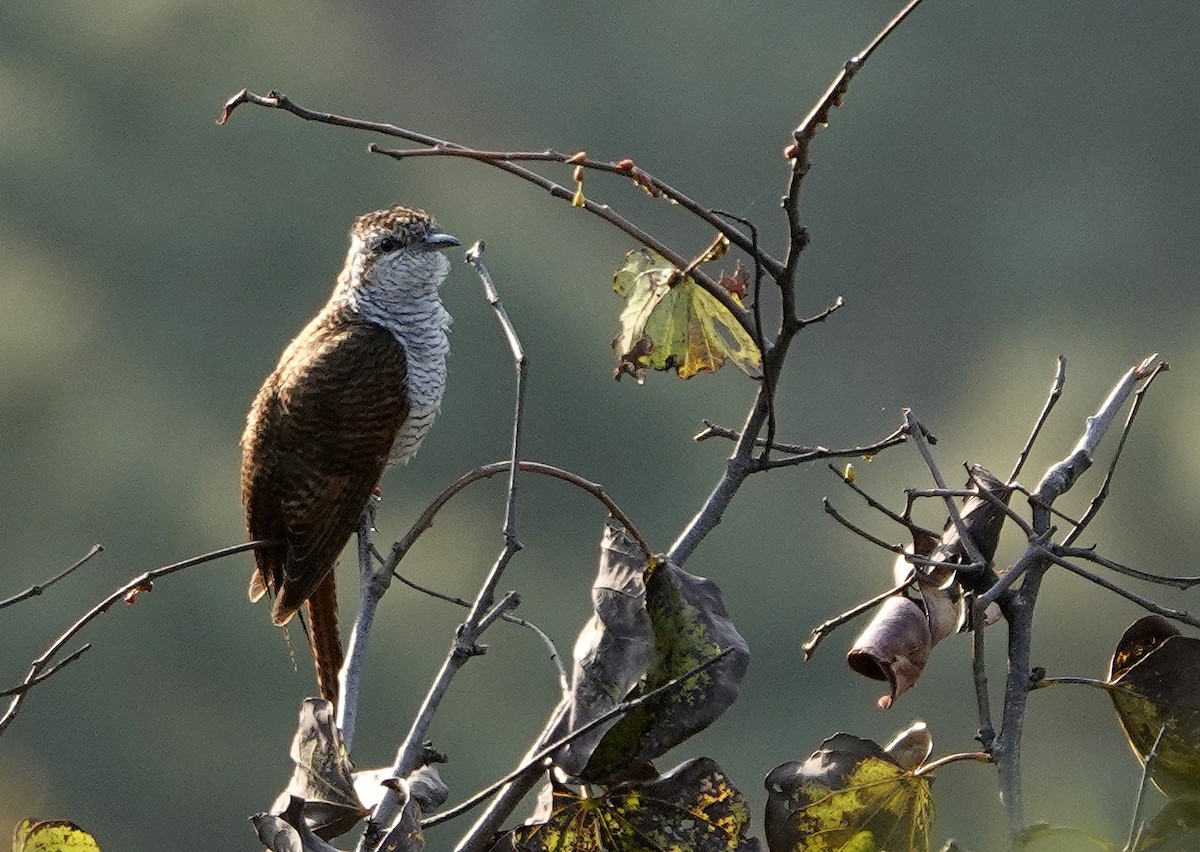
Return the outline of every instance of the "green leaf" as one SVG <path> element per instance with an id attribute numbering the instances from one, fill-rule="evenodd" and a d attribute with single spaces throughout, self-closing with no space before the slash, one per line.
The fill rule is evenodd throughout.
<path id="1" fill-rule="evenodd" d="M 767 777 L 768 802 L 766 812 L 767 841 L 771 852 L 928 852 L 934 812 L 929 777 L 917 775 L 874 742 L 840 732 L 824 741 L 820 749 L 802 763 L 793 761 L 774 768 Z"/>
<path id="2" fill-rule="evenodd" d="M 614 277 L 614 291 L 627 301 L 620 317 L 620 331 L 613 344 L 618 360 L 616 378 L 627 372 L 642 382 L 646 368 L 662 371 L 673 369 L 682 380 L 702 371 L 715 372 L 729 359 L 749 376 L 761 376 L 762 364 L 761 353 L 752 337 L 719 301 L 697 284 L 691 276 L 683 275 L 666 259 L 647 248 L 629 253 Z"/>
<path id="3" fill-rule="evenodd" d="M 694 852 L 760 852 L 760 843 L 747 835 L 751 816 L 745 800 L 716 763 L 707 758 L 694 759 L 647 783 L 622 783 L 595 797 L 582 797 L 563 785 L 554 784 L 551 811 L 546 821 L 524 825 L 503 834 L 492 848 L 493 852 L 516 850 L 523 852 L 664 852 L 671 850 Z"/>

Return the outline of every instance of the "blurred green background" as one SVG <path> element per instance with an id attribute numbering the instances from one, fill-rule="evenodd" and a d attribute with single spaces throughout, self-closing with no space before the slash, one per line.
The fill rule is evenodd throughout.
<path id="1" fill-rule="evenodd" d="M 630 240 L 597 220 L 491 169 L 460 160 L 393 162 L 364 153 L 369 138 L 248 106 L 217 128 L 219 105 L 241 87 L 281 89 L 306 106 L 384 120 L 488 149 L 556 149 L 636 161 L 707 203 L 751 216 L 778 248 L 787 135 L 839 68 L 895 10 L 877 2 L 585 4 L 176 0 L 11 1 L 0 5 L 0 500 L 3 598 L 45 578 L 100 541 L 106 553 L 50 594 L 0 614 L 1 686 L 15 681 L 50 639 L 107 592 L 142 570 L 242 540 L 237 441 L 248 402 L 285 343 L 327 296 L 355 214 L 397 201 L 426 207 L 466 243 L 486 239 L 489 263 L 530 355 L 527 454 L 602 482 L 655 545 L 665 549 L 710 489 L 728 446 L 690 443 L 702 417 L 738 425 L 753 391 L 741 374 L 613 383 L 609 347 L 620 305 L 608 287 Z M 1002 4 L 928 3 L 873 58 L 814 147 L 803 212 L 814 239 L 804 258 L 802 305 L 812 314 L 843 294 L 847 307 L 800 338 L 780 394 L 780 437 L 834 446 L 882 437 L 911 405 L 937 435 L 944 469 L 968 459 L 1007 472 L 1043 399 L 1058 353 L 1068 356 L 1068 392 L 1026 471 L 1027 484 L 1075 443 L 1082 421 L 1127 366 L 1157 350 L 1174 366 L 1150 396 L 1095 537 L 1107 555 L 1152 570 L 1196 573 L 1198 385 L 1197 268 L 1200 5 L 1022 1 Z M 82 638 L 97 647 L 34 695 L 0 745 L 0 833 L 24 815 L 73 819 L 94 832 L 106 850 L 258 847 L 245 817 L 267 806 L 290 772 L 286 753 L 299 699 L 314 689 L 303 638 L 293 630 L 298 670 L 264 609 L 244 600 L 251 558 L 241 556 L 179 574 L 96 622 Z M 975 724 L 965 637 L 942 644 L 919 686 L 888 713 L 875 709 L 878 685 L 852 675 L 841 660 L 854 628 L 835 634 L 808 665 L 797 651 L 812 625 L 890 583 L 890 560 L 822 516 L 822 494 L 890 540 L 901 534 L 865 512 L 821 465 L 755 478 L 688 567 L 717 580 L 755 655 L 740 701 L 722 720 L 662 763 L 711 754 L 751 798 L 761 835 L 762 775 L 840 729 L 884 741 L 916 717 L 930 723 L 939 753 L 971 749 Z M 442 417 L 414 463 L 385 477 L 379 537 L 386 546 L 455 475 L 506 452 L 512 366 L 475 276 L 460 262 L 442 292 L 455 319 L 450 382 Z M 1123 837 L 1139 774 L 1102 693 L 1064 688 L 1033 695 L 1025 764 L 1030 816 Z M 452 760 L 442 771 L 457 801 L 512 767 L 556 698 L 554 671 L 532 635 L 503 624 L 457 680 L 431 734 Z M 522 480 L 520 554 L 501 586 L 524 591 L 521 613 L 551 631 L 566 654 L 585 615 L 602 516 L 592 502 L 554 482 Z M 449 642 L 459 612 L 395 586 L 374 636 L 355 756 L 362 767 L 388 762 Z M 1035 662 L 1053 673 L 1097 675 L 1136 609 L 1069 576 L 1051 576 L 1039 612 Z M 455 500 L 402 567 L 413 578 L 468 597 L 500 548 L 501 483 L 487 483 Z M 997 850 L 1002 826 L 993 769 L 963 764 L 939 772 L 937 836 Z M 624 182 L 591 176 L 586 188 L 691 254 L 712 234 Z M 911 447 L 858 466 L 862 485 L 898 504 L 902 487 L 929 483 Z M 1079 513 L 1099 478 L 1092 475 L 1061 507 Z M 1000 630 L 990 641 L 995 686 L 1003 673 Z M 352 605 L 353 565 L 342 565 L 343 607 Z"/>

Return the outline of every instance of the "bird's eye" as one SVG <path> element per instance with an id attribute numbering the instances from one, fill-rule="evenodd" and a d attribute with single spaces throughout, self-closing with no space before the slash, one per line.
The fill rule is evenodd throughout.
<path id="1" fill-rule="evenodd" d="M 378 250 L 383 253 L 389 253 L 397 250 L 402 247 L 400 241 L 397 237 L 391 236 L 383 238 L 378 245 Z"/>

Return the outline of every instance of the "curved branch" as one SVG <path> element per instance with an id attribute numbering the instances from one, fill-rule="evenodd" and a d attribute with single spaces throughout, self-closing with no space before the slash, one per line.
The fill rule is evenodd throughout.
<path id="1" fill-rule="evenodd" d="M 281 92 L 271 90 L 265 96 L 243 89 L 225 103 L 216 124 L 223 125 L 229 120 L 234 110 L 247 103 L 266 108 L 283 110 L 305 120 L 374 133 L 407 140 L 433 149 L 466 150 L 466 146 L 390 124 L 351 118 L 301 107 Z M 623 231 L 643 245 L 659 253 L 679 269 L 684 269 L 688 263 L 685 258 L 606 205 L 602 205 L 585 198 L 583 208 Z M 698 270 L 693 273 L 694 280 L 725 307 L 748 333 L 753 335 L 753 322 L 745 308 L 732 299 L 729 293 L 706 273 Z M 571 202 L 576 193 L 531 170 L 503 160 L 480 160 L 486 163 L 545 189 L 553 196 Z M 368 150 L 387 156 L 401 155 L 400 160 L 410 154 L 400 151 L 394 152 L 371 145 Z"/>
<path id="2" fill-rule="evenodd" d="M 394 544 L 385 564 L 387 571 L 392 572 L 422 534 L 432 526 L 434 518 L 440 509 L 462 490 L 477 482 L 509 471 L 512 466 L 510 461 L 500 461 L 479 467 L 461 476 L 434 499 L 405 535 Z M 626 530 L 648 558 L 654 556 L 650 546 L 628 517 L 598 483 L 587 480 L 569 471 L 539 462 L 523 461 L 519 463 L 520 471 L 546 476 L 567 482 L 586 492 L 603 504 L 608 511 Z"/>
<path id="3" fill-rule="evenodd" d="M 487 151 L 452 145 L 441 145 L 427 148 L 400 150 L 386 150 L 371 146 L 370 151 L 399 160 L 421 157 L 456 157 L 470 159 L 491 165 L 501 162 L 546 162 L 570 165 L 627 178 L 653 196 L 662 196 L 684 208 L 720 232 L 735 246 L 758 260 L 773 278 L 778 278 L 785 268 L 781 262 L 759 247 L 755 239 L 748 236 L 723 218 L 721 212 L 706 208 L 684 193 L 627 159 L 616 162 L 594 159 L 586 156 L 585 152 L 566 154 L 554 150 L 538 151 Z"/>

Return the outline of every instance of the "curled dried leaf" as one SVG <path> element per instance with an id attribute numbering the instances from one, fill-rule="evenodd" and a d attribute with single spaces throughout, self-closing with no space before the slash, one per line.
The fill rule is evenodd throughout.
<path id="1" fill-rule="evenodd" d="M 915 684 L 927 662 L 932 644 L 929 623 L 925 613 L 911 600 L 897 595 L 889 598 L 883 603 L 872 620 L 858 636 L 847 656 L 847 662 L 853 670 L 869 678 L 889 682 L 890 692 L 877 701 L 882 710 L 890 708 L 896 699 Z"/>

